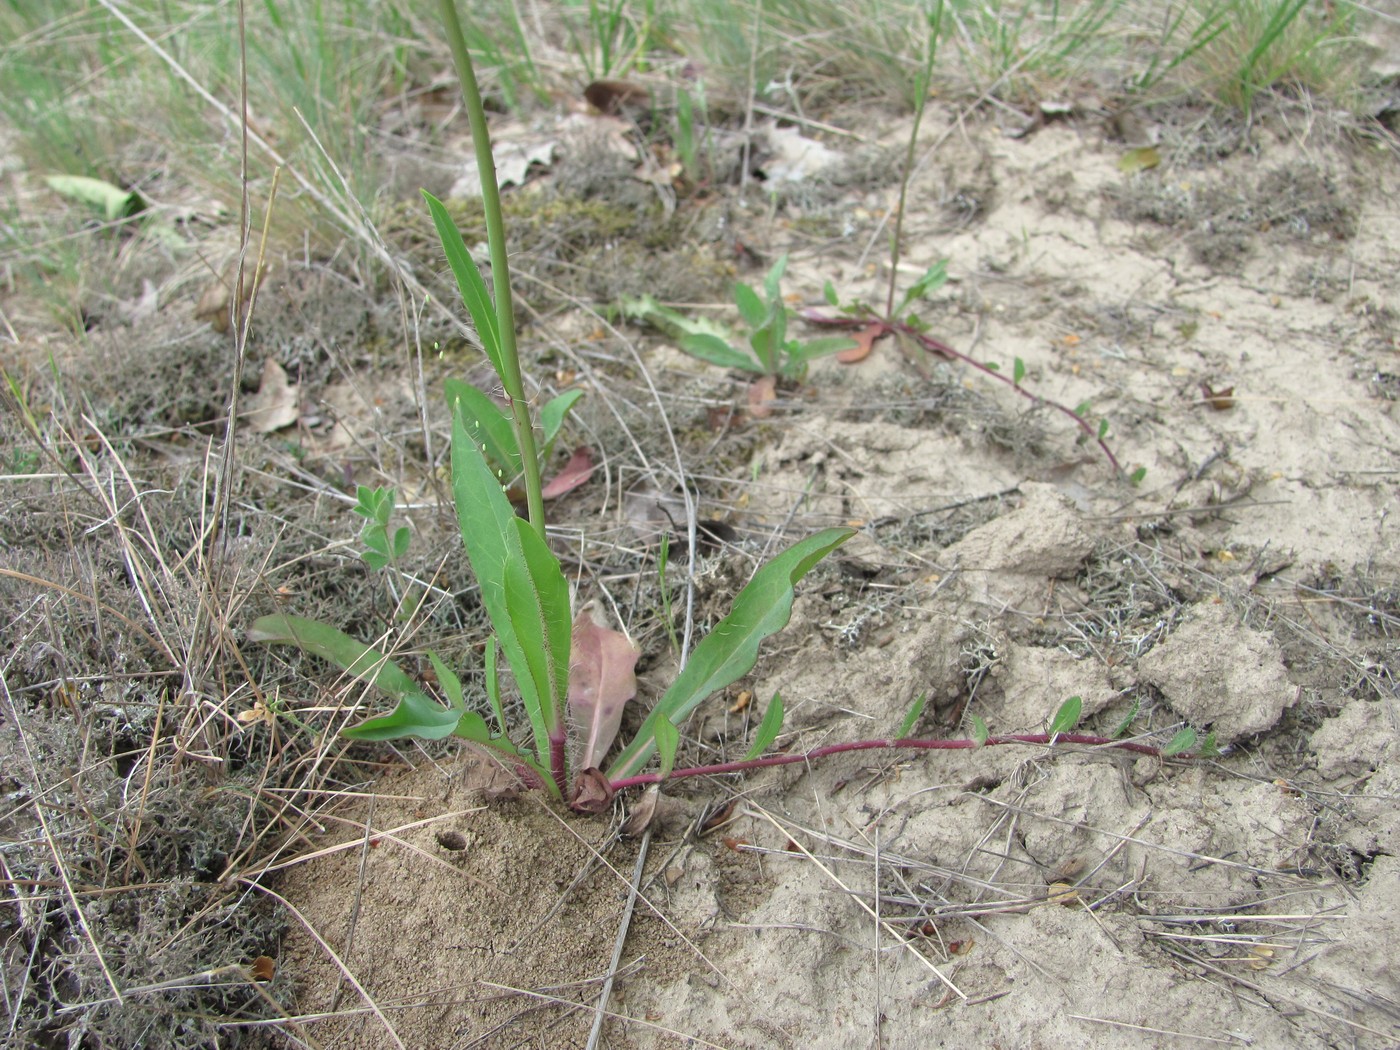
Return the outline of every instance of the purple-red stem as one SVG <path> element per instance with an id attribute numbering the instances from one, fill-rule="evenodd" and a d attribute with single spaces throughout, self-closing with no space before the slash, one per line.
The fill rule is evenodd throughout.
<path id="1" fill-rule="evenodd" d="M 833 754 L 876 749 L 957 750 L 1016 743 L 1033 744 L 1068 743 L 1112 748 L 1155 757 L 1165 757 L 1160 749 L 1152 746 L 1089 735 L 1068 733 L 1053 734 L 1042 733 L 989 736 L 983 743 L 970 739 L 876 739 L 822 746 L 802 753 L 775 755 L 762 758 L 674 770 L 666 778 L 657 773 L 642 774 L 611 782 L 613 791 L 685 777 L 746 771 L 766 767 L 810 762 Z"/>
<path id="2" fill-rule="evenodd" d="M 804 320 L 817 325 L 844 327 L 864 327 L 871 324 L 881 325 L 881 335 L 898 332 L 916 340 L 927 350 L 961 361 L 988 376 L 1009 386 L 1020 395 L 1037 404 L 1043 404 L 1066 416 L 1100 447 L 1116 473 L 1121 473 L 1122 469 L 1115 455 L 1088 420 L 1066 406 L 1034 394 L 1010 377 L 993 368 L 905 323 L 872 316 L 832 318 L 813 310 L 805 310 L 800 314 Z"/>
<path id="3" fill-rule="evenodd" d="M 567 735 L 561 726 L 558 731 L 549 735 L 550 751 L 550 764 L 551 774 L 555 784 L 561 793 L 567 792 L 569 788 L 567 778 L 566 759 Z"/>

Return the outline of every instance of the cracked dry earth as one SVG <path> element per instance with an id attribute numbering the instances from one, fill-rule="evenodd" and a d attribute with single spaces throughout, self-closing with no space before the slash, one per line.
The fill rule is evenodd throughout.
<path id="1" fill-rule="evenodd" d="M 919 732 L 960 737 L 975 714 L 996 732 L 1039 731 L 1066 696 L 1081 695 L 1088 726 L 1165 739 L 1186 723 L 1230 746 L 1220 759 L 1178 762 L 1069 748 L 1005 747 L 922 756 L 865 753 L 723 781 L 674 785 L 652 834 L 601 1046 L 750 1048 L 1159 1046 L 1386 1047 L 1400 1042 L 1400 872 L 1395 655 L 1400 626 L 1398 456 L 1400 175 L 1391 155 L 1279 115 L 1257 123 L 1247 146 L 1216 155 L 1183 127 L 1165 129 L 1159 168 L 1126 175 L 1117 163 L 1128 147 L 1091 120 L 1054 123 L 1022 137 L 937 114 L 923 141 L 941 143 L 915 177 L 905 232 L 910 279 L 945 256 L 953 279 L 923 313 L 938 338 L 1005 368 L 1021 357 L 1030 390 L 1111 420 L 1110 443 L 1127 469 L 1147 468 L 1140 486 L 1115 477 L 1065 421 L 950 363 L 909 361 L 891 344 L 860 366 L 823 365 L 759 432 L 747 461 L 707 489 L 753 535 L 859 521 L 864 531 L 802 584 L 791 628 L 773 641 L 743 688 L 704 706 L 686 730 L 689 748 L 741 752 L 767 697 L 780 690 L 789 711 L 783 747 L 889 734 L 919 694 L 929 695 Z M 451 752 L 376 781 L 374 805 L 342 812 L 320 844 L 346 847 L 289 871 L 279 889 L 338 956 L 294 928 L 280 963 L 296 980 L 299 1012 L 320 1046 L 584 1046 L 640 849 L 610 822 L 559 815 L 532 798 L 489 803 L 464 786 L 465 759 Z M 819 302 L 822 283 L 873 289 L 863 234 L 814 242 L 788 214 L 763 230 L 763 251 L 794 251 L 786 290 Z M 698 567 L 702 624 L 752 569 L 754 551 L 707 554 Z M 642 357 L 662 390 L 720 382 L 713 371 L 657 343 Z M 891 205 L 894 190 L 853 188 L 825 212 L 835 230 Z M 640 701 L 664 688 L 665 668 L 653 662 Z M 699 818 L 732 801 L 725 823 L 701 832 Z"/>

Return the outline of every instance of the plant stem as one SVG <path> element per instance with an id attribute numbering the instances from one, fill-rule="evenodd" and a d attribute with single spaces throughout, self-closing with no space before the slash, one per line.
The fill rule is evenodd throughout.
<path id="1" fill-rule="evenodd" d="M 610 786 L 617 792 L 627 788 L 687 777 L 747 771 L 760 768 L 810 762 L 833 754 L 869 750 L 962 750 L 994 745 L 1067 743 L 1117 749 L 1155 757 L 1164 757 L 1161 749 L 1148 745 L 1090 735 L 1067 733 L 1055 734 L 1041 733 L 990 736 L 983 743 L 970 739 L 875 739 L 822 746 L 802 753 L 772 755 L 768 757 L 673 770 L 667 778 L 655 773 L 642 774 L 613 781 Z"/>
<path id="2" fill-rule="evenodd" d="M 550 754 L 550 769 L 553 781 L 557 787 L 557 791 L 562 793 L 568 788 L 567 769 L 567 733 L 561 724 L 557 731 L 550 734 L 549 738 Z"/>
<path id="3" fill-rule="evenodd" d="M 521 461 L 529 522 L 541 538 L 546 538 L 538 454 L 528 400 L 525 394 L 516 338 L 512 291 L 498 184 L 483 104 L 454 0 L 440 0 L 442 18 L 461 84 L 480 178 L 490 258 L 492 282 L 500 341 L 500 379 L 510 403 Z"/>
<path id="4" fill-rule="evenodd" d="M 928 31 L 924 61 L 914 86 L 917 93 L 914 119 L 902 168 L 898 204 L 896 209 L 891 252 L 890 271 L 885 312 L 887 317 L 893 315 L 903 223 L 908 185 L 912 175 L 917 138 L 926 108 L 933 65 L 936 55 L 943 11 L 942 0 L 934 0 L 932 11 L 927 15 Z"/>
<path id="5" fill-rule="evenodd" d="M 890 332 L 897 332 L 917 341 L 924 349 L 950 359 L 957 360 L 1010 387 L 1021 396 L 1037 404 L 1042 404 L 1064 415 L 1099 446 L 1115 473 L 1122 473 L 1121 465 L 1109 446 L 1088 420 L 1063 404 L 1038 396 L 1010 377 L 903 322 L 893 319 L 868 316 L 832 318 L 815 310 L 802 310 L 800 315 L 807 323 L 844 328 L 864 327 L 871 324 L 879 325 L 881 330 L 874 338 L 878 338 Z"/>

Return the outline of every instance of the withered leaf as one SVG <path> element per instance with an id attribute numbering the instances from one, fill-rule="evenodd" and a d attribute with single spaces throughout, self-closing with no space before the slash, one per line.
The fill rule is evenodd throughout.
<path id="1" fill-rule="evenodd" d="M 873 351 L 875 339 L 884 331 L 882 324 L 874 323 L 851 334 L 851 338 L 855 340 L 857 345 L 850 349 L 839 352 L 835 355 L 838 362 L 845 364 L 851 364 L 858 363 L 866 359 Z"/>
<path id="2" fill-rule="evenodd" d="M 747 393 L 748 412 L 751 418 L 762 419 L 769 417 L 773 412 L 772 403 L 776 398 L 776 377 L 770 375 L 761 377 L 749 385 Z"/>
<path id="3" fill-rule="evenodd" d="M 570 807 L 577 812 L 588 814 L 595 814 L 603 812 L 611 806 L 615 793 L 606 777 L 601 770 L 594 766 L 581 771 L 576 778 L 570 801 Z"/>
<path id="4" fill-rule="evenodd" d="M 271 981 L 275 975 L 276 965 L 274 959 L 264 955 L 256 958 L 250 966 L 250 974 L 253 980 L 261 982 Z"/>
<path id="5" fill-rule="evenodd" d="M 246 409 L 248 424 L 254 432 L 264 434 L 273 432 L 296 422 L 300 415 L 300 387 L 291 382 L 284 369 L 271 357 L 264 362 L 259 389 L 256 394 L 248 399 Z"/>
<path id="6" fill-rule="evenodd" d="M 660 784 L 652 784 L 645 791 L 632 808 L 621 829 L 623 834 L 630 837 L 637 837 L 643 834 L 656 818 L 658 801 L 660 796 Z"/>
<path id="7" fill-rule="evenodd" d="M 1215 391 L 1208 382 L 1201 382 L 1200 387 L 1204 401 L 1213 409 L 1217 411 L 1226 411 L 1235 405 L 1233 385 Z"/>
<path id="8" fill-rule="evenodd" d="M 617 735 L 624 705 L 636 695 L 635 665 L 640 651 L 625 634 L 606 625 L 597 603 L 590 603 L 580 611 L 573 625 L 569 675 L 568 704 L 581 749 L 575 764 L 584 769 L 599 765 Z"/>
<path id="9" fill-rule="evenodd" d="M 621 80 L 595 80 L 585 87 L 583 94 L 588 103 L 601 112 L 610 115 L 619 115 L 626 112 L 650 109 L 651 93 L 646 87 L 632 82 Z"/>
<path id="10" fill-rule="evenodd" d="M 585 446 L 577 447 L 563 468 L 542 486 L 542 499 L 549 500 L 558 498 L 586 483 L 592 475 L 595 466 L 591 450 Z"/>
<path id="11" fill-rule="evenodd" d="M 1144 146 L 1128 150 L 1121 156 L 1118 162 L 1118 169 L 1126 174 L 1132 174 L 1157 167 L 1161 161 L 1159 152 L 1154 146 Z"/>

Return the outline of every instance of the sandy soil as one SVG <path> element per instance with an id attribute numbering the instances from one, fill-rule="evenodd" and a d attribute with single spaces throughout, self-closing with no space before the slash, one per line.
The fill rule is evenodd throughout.
<path id="1" fill-rule="evenodd" d="M 1400 1042 L 1400 865 L 1395 658 L 1400 619 L 1397 449 L 1400 175 L 1392 159 L 1285 109 L 1245 131 L 1184 114 L 1158 128 L 1160 167 L 1125 175 L 1118 162 L 1132 145 L 1090 114 L 1015 137 L 993 120 L 933 114 L 905 228 L 909 278 L 944 257 L 953 279 L 921 313 L 939 339 L 1007 369 L 1021 357 L 1029 390 L 1111 420 L 1110 447 L 1144 482 L 1132 487 L 1066 421 L 951 363 L 908 361 L 891 342 L 860 366 L 825 364 L 766 422 L 714 436 L 710 460 L 693 459 L 711 514 L 759 538 L 849 520 L 863 533 L 803 585 L 793 621 L 744 685 L 756 699 L 741 711 L 736 690 L 701 708 L 685 745 L 701 755 L 741 752 L 767 697 L 780 690 L 790 711 L 783 747 L 889 734 L 919 693 L 930 696 L 920 733 L 960 736 L 974 714 L 998 732 L 1039 731 L 1066 696 L 1081 695 L 1090 725 L 1164 739 L 1186 723 L 1230 746 L 1220 760 L 1171 762 L 1063 747 L 853 756 L 736 779 L 675 786 L 651 837 L 600 1045 L 616 1047 L 1237 1046 L 1386 1047 Z M 297 989 L 290 1008 L 317 1046 L 584 1046 L 640 849 L 609 821 L 560 816 L 534 798 L 486 802 L 459 756 L 399 752 L 401 771 L 374 782 L 375 801 L 344 809 L 314 846 L 343 848 L 288 870 L 276 885 L 324 944 L 294 921 L 279 963 Z M 771 222 L 759 214 L 743 239 L 765 255 L 793 251 L 786 290 L 816 304 L 823 281 L 873 298 L 893 188 L 832 184 L 808 201 L 792 190 Z M 680 430 L 685 412 L 743 397 L 740 386 L 635 330 L 645 364 Z M 752 566 L 754 545 L 699 560 L 699 619 L 712 618 Z M 618 529 L 619 502 L 593 492 L 562 504 L 563 523 L 585 535 Z M 664 635 L 653 635 L 642 702 L 665 686 Z M 732 802 L 727 823 L 702 830 L 703 817 Z M 588 319 L 560 318 L 555 331 L 585 330 Z M 604 456 L 632 457 L 620 438 Z"/>

